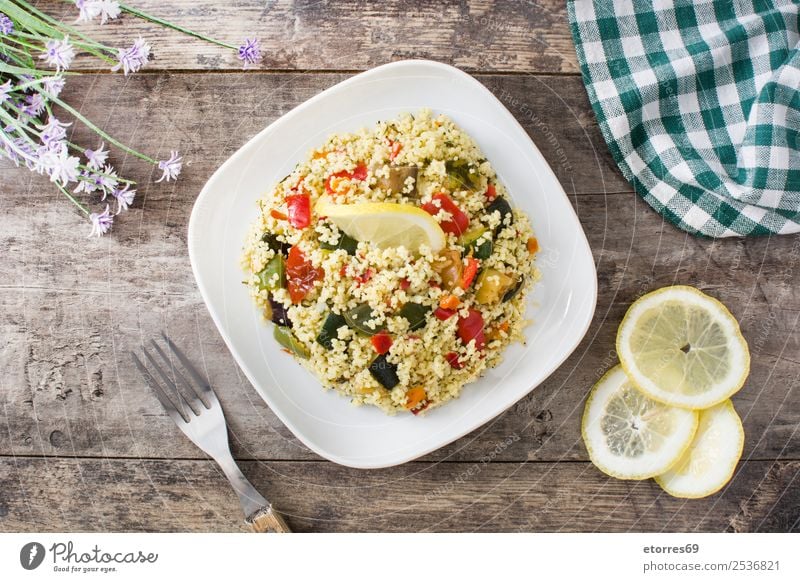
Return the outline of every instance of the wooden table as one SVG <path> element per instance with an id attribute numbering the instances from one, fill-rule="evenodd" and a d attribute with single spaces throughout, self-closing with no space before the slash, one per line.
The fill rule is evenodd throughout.
<path id="1" fill-rule="evenodd" d="M 109 132 L 161 160 L 178 148 L 187 162 L 178 182 L 154 184 L 159 171 L 114 151 L 112 160 L 127 175 L 141 180 L 135 208 L 120 218 L 109 237 L 86 241 L 87 225 L 45 179 L 1 162 L 0 321 L 4 341 L 0 367 L 0 530 L 243 531 L 238 502 L 218 468 L 179 433 L 134 369 L 127 352 L 165 328 L 204 366 L 226 410 L 234 453 L 247 477 L 280 508 L 296 531 L 800 531 L 800 393 L 799 389 L 800 240 L 797 236 L 708 241 L 675 230 L 639 199 L 618 171 L 602 139 L 581 84 L 562 0 L 429 2 L 363 1 L 312 2 L 244 1 L 235 8 L 211 0 L 135 1 L 136 6 L 237 45 L 245 35 L 258 35 L 266 51 L 263 67 L 242 72 L 231 52 L 126 17 L 103 27 L 81 25 L 112 45 L 125 46 L 141 33 L 153 45 L 153 60 L 142 73 L 127 77 L 111 74 L 87 57 L 75 64 L 88 74 L 70 81 L 63 96 Z M 216 167 L 262 127 L 318 92 L 364 69 L 409 56 L 435 59 L 469 70 L 510 108 L 543 152 L 566 189 L 592 245 L 599 278 L 599 300 L 593 324 L 579 348 L 551 378 L 506 413 L 462 439 L 418 461 L 379 471 L 352 470 L 324 461 L 302 446 L 269 410 L 238 369 L 210 319 L 192 278 L 186 247 L 187 223 L 196 194 Z M 598 377 L 615 362 L 614 333 L 629 303 L 645 292 L 674 282 L 695 285 L 725 302 L 739 319 L 753 354 L 752 374 L 734 400 L 748 434 L 743 459 L 730 485 L 714 497 L 693 501 L 670 498 L 653 481 L 629 482 L 607 478 L 588 462 L 578 426 L 585 396 Z M 72 6 L 52 1 L 40 5 L 51 13 L 75 20 Z M 73 140 L 85 144 L 89 134 L 78 127 Z"/>

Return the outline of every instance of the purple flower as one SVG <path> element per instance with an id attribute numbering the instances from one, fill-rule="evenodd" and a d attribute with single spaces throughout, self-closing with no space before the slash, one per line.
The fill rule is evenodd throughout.
<path id="1" fill-rule="evenodd" d="M 89 217 L 92 225 L 92 228 L 88 238 L 94 236 L 99 237 L 109 231 L 113 224 L 114 217 L 111 215 L 108 204 L 105 209 L 102 213 L 91 213 Z"/>
<path id="2" fill-rule="evenodd" d="M 43 86 L 46 92 L 54 97 L 57 97 L 65 86 L 65 80 L 62 76 L 59 75 L 55 76 L 51 76 L 43 78 Z"/>
<path id="3" fill-rule="evenodd" d="M 104 165 L 110 152 L 104 149 L 104 142 L 103 141 L 97 150 L 85 149 L 84 154 L 88 161 L 87 164 L 88 168 L 98 169 Z"/>
<path id="4" fill-rule="evenodd" d="M 148 62 L 151 49 L 150 45 L 140 36 L 129 49 L 118 49 L 118 55 L 119 63 L 110 70 L 115 73 L 121 68 L 126 76 L 130 73 L 135 73 Z"/>
<path id="5" fill-rule="evenodd" d="M 129 184 L 126 184 L 124 188 L 120 189 L 115 189 L 112 193 L 118 204 L 116 215 L 117 214 L 128 209 L 132 203 L 136 194 L 136 189 L 129 189 Z"/>
<path id="6" fill-rule="evenodd" d="M 238 48 L 238 57 L 243 63 L 243 68 L 247 68 L 248 65 L 255 64 L 261 61 L 262 55 L 258 39 L 245 39 L 244 43 Z"/>
<path id="7" fill-rule="evenodd" d="M 66 127 L 70 127 L 71 123 L 63 123 L 53 116 L 49 116 L 47 124 L 43 126 L 38 126 L 42 131 L 40 135 L 40 138 L 43 144 L 50 148 L 59 143 L 66 137 Z"/>
<path id="8" fill-rule="evenodd" d="M 0 139 L 2 142 L 4 151 L 8 158 L 17 166 L 19 166 L 20 158 L 24 159 L 25 164 L 29 169 L 33 169 L 36 159 L 36 154 L 30 142 L 24 137 L 19 137 L 12 139 L 8 135 L 13 128 L 6 127 L 3 132 L 0 132 Z"/>
<path id="9" fill-rule="evenodd" d="M 158 168 L 164 171 L 162 175 L 156 182 L 175 180 L 180 173 L 182 168 L 182 157 L 179 157 L 177 151 L 172 151 L 171 156 L 168 160 L 158 161 Z"/>
<path id="10" fill-rule="evenodd" d="M 25 101 L 26 104 L 22 106 L 21 111 L 22 113 L 32 117 L 38 116 L 45 108 L 45 101 L 41 94 L 37 93 L 26 96 Z"/>
<path id="11" fill-rule="evenodd" d="M 0 104 L 1 104 L 9 100 L 10 98 L 9 94 L 11 90 L 11 81 L 7 79 L 6 83 L 0 84 Z"/>
<path id="12" fill-rule="evenodd" d="M 68 69 L 75 56 L 74 49 L 68 40 L 68 36 L 65 36 L 62 40 L 54 39 L 49 40 L 46 44 L 46 50 L 40 55 L 40 59 L 45 59 L 49 65 L 56 67 L 57 72 Z"/>
<path id="13" fill-rule="evenodd" d="M 105 24 L 108 19 L 114 19 L 118 17 L 121 12 L 118 0 L 76 0 L 75 5 L 80 11 L 78 21 L 90 21 L 97 16 L 101 16 L 101 24 Z"/>
<path id="14" fill-rule="evenodd" d="M 89 193 L 97 191 L 102 192 L 101 200 L 105 200 L 109 193 L 113 193 L 117 188 L 119 183 L 117 173 L 110 165 L 106 165 L 103 170 L 94 172 L 84 171 L 80 174 L 80 178 L 74 192 L 77 193 L 84 192 Z"/>
<path id="15" fill-rule="evenodd" d="M 38 157 L 37 166 L 33 169 L 39 173 L 43 172 L 48 174 L 52 182 L 58 182 L 63 188 L 70 182 L 78 180 L 80 159 L 70 155 L 66 144 L 61 142 L 60 147 L 55 148 L 41 147 L 37 152 Z"/>
<path id="16" fill-rule="evenodd" d="M 14 24 L 12 20 L 4 13 L 0 13 L 0 34 L 5 35 L 11 35 L 14 31 Z"/>

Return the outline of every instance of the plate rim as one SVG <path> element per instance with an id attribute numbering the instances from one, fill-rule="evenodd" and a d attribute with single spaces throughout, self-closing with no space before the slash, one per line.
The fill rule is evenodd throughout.
<path id="1" fill-rule="evenodd" d="M 451 65 L 426 59 L 405 59 L 384 64 L 351 76 L 313 96 L 276 119 L 245 142 L 216 169 L 204 184 L 193 205 L 188 224 L 187 244 L 192 272 L 203 302 L 227 348 L 253 388 L 270 409 L 301 443 L 322 458 L 347 467 L 359 469 L 381 469 L 405 464 L 439 449 L 453 442 L 495 419 L 533 391 L 551 376 L 578 347 L 591 326 L 596 310 L 598 287 L 597 273 L 591 249 L 585 232 L 566 192 L 550 166 L 528 133 L 510 111 L 486 86 L 471 75 Z M 266 391 L 258 387 L 255 376 L 232 345 L 230 336 L 219 315 L 209 300 L 209 293 L 203 281 L 198 264 L 195 232 L 204 203 L 217 179 L 235 159 L 246 154 L 248 149 L 264 135 L 272 131 L 274 127 L 287 123 L 318 102 L 350 85 L 393 69 L 426 66 L 448 75 L 454 75 L 476 87 L 486 97 L 496 105 L 498 110 L 525 136 L 527 143 L 541 159 L 552 178 L 560 187 L 560 193 L 566 198 L 568 213 L 574 222 L 580 235 L 577 243 L 590 258 L 591 304 L 581 328 L 571 346 L 562 353 L 543 378 L 524 391 L 518 397 L 490 416 L 466 424 L 444 439 L 410 454 L 388 461 L 373 462 L 356 460 L 326 451 L 307 439 L 305 434 L 283 414 L 279 406 L 275 406 Z"/>

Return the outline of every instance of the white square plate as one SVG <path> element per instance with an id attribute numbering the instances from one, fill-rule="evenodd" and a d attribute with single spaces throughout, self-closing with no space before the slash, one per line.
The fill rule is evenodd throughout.
<path id="1" fill-rule="evenodd" d="M 215 323 L 242 370 L 273 411 L 307 447 L 333 462 L 357 468 L 378 468 L 404 463 L 452 442 L 500 414 L 545 380 L 575 349 L 588 328 L 595 309 L 597 286 L 595 267 L 588 243 L 566 194 L 537 148 L 513 116 L 480 82 L 456 68 L 430 61 L 415 60 L 391 63 L 354 76 L 308 100 L 267 127 L 236 152 L 212 176 L 196 200 L 189 224 L 189 254 L 198 286 Z M 508 347 L 502 364 L 463 390 L 461 397 L 421 417 L 405 414 L 389 417 L 375 407 L 356 407 L 334 391 L 323 390 L 315 378 L 281 350 L 252 302 L 242 281 L 239 259 L 246 231 L 257 215 L 256 200 L 288 173 L 310 148 L 320 145 L 330 133 L 351 131 L 425 107 L 449 116 L 476 141 L 511 194 L 514 203 L 528 213 L 542 249 L 537 260 L 542 276 L 529 303 L 527 315 L 535 320 L 526 330 L 527 344 Z"/>

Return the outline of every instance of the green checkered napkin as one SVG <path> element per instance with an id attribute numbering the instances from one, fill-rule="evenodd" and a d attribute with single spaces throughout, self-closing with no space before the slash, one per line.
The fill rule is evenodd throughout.
<path id="1" fill-rule="evenodd" d="M 604 137 L 620 169 L 641 196 L 669 221 L 688 232 L 716 237 L 796 233 L 800 231 L 800 35 L 797 30 L 800 4 L 782 1 L 706 0 L 576 0 L 568 2 L 569 18 L 585 85 Z"/>

